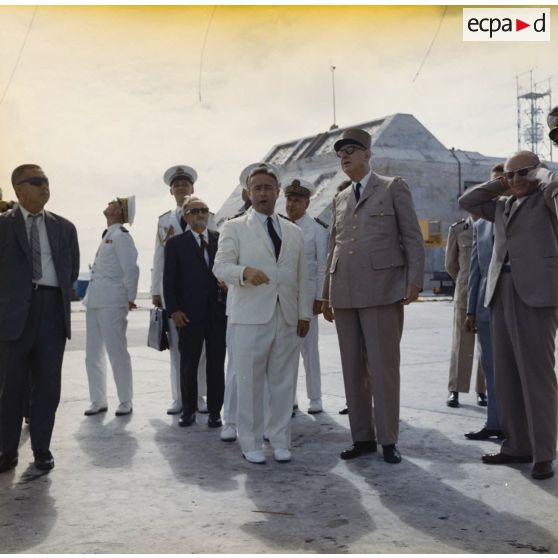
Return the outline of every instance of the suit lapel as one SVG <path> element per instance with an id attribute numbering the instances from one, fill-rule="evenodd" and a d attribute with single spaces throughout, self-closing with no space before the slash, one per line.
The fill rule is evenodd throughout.
<path id="1" fill-rule="evenodd" d="M 53 259 L 57 258 L 59 251 L 59 224 L 57 219 L 53 215 L 46 211 L 45 212 L 45 224 L 49 241 L 51 251 Z"/>
<path id="2" fill-rule="evenodd" d="M 504 211 L 504 223 L 505 227 L 507 227 L 511 219 L 518 209 L 517 206 L 514 206 L 514 202 L 517 200 L 516 196 L 511 196 L 505 200 Z"/>
<path id="3" fill-rule="evenodd" d="M 32 258 L 30 244 L 27 236 L 26 227 L 21 210 L 18 208 L 12 215 L 15 234 L 18 241 L 30 264 L 32 264 Z"/>
<path id="4" fill-rule="evenodd" d="M 360 200 L 356 204 L 356 200 L 353 187 L 350 187 L 352 198 L 355 203 L 354 205 L 354 209 L 357 209 L 377 191 L 376 187 L 378 182 L 377 180 L 377 176 L 372 170 L 372 173 L 369 180 L 361 194 Z"/>
<path id="5" fill-rule="evenodd" d="M 215 257 L 218 247 L 218 235 L 208 230 L 209 248 L 208 246 L 209 262 L 209 266 L 211 270 L 213 267 Z"/>

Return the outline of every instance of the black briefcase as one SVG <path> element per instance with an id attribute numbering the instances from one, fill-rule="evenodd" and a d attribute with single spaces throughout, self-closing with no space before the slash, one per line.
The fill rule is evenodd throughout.
<path id="1" fill-rule="evenodd" d="M 152 348 L 158 351 L 162 351 L 169 348 L 168 335 L 168 322 L 165 310 L 161 308 L 154 308 L 150 310 L 150 320 L 148 334 L 147 345 Z"/>

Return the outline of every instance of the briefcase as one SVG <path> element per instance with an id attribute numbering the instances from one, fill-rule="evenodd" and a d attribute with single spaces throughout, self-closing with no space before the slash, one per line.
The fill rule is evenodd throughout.
<path id="1" fill-rule="evenodd" d="M 152 348 L 158 351 L 162 351 L 169 348 L 168 335 L 168 323 L 166 313 L 162 308 L 154 308 L 150 310 L 150 320 L 148 334 L 147 345 Z"/>

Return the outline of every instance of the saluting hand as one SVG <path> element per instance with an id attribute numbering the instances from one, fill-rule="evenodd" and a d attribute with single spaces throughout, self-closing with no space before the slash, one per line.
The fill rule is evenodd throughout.
<path id="1" fill-rule="evenodd" d="M 244 280 L 255 286 L 258 286 L 262 284 L 267 284 L 270 280 L 268 276 L 262 271 L 258 269 L 247 266 L 244 271 Z"/>

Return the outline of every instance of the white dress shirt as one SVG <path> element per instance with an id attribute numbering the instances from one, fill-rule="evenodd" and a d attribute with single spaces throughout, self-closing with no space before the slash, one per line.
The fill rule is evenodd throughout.
<path id="1" fill-rule="evenodd" d="M 361 184 L 360 195 L 361 197 L 370 179 L 372 172 L 372 168 L 368 173 L 362 180 L 354 182 L 354 180 L 352 183 L 353 193 L 356 192 L 356 186 L 359 182 Z"/>
<path id="2" fill-rule="evenodd" d="M 59 283 L 53 261 L 52 254 L 45 223 L 45 212 L 43 209 L 38 215 L 42 216 L 36 221 L 39 234 L 40 247 L 41 251 L 41 261 L 42 277 L 35 282 L 40 285 L 58 287 Z M 27 217 L 32 214 L 23 207 L 19 205 L 25 223 L 28 240 L 30 240 L 30 235 L 32 220 Z"/>

